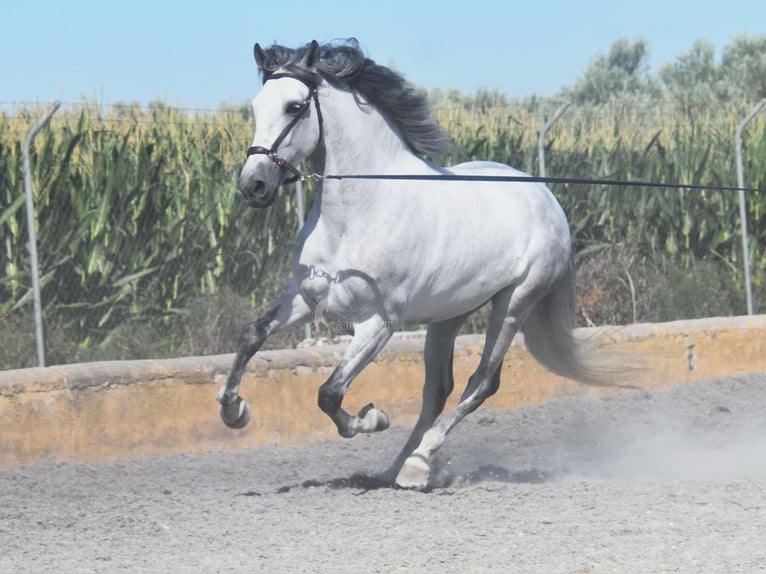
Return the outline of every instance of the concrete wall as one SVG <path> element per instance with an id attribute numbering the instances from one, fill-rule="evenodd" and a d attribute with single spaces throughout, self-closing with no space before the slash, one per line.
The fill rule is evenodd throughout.
<path id="1" fill-rule="evenodd" d="M 236 449 L 265 444 L 294 444 L 335 435 L 334 425 L 316 408 L 316 392 L 340 359 L 344 344 L 259 353 L 251 362 L 240 392 L 252 405 L 253 416 L 248 428 L 233 432 L 220 422 L 215 396 L 228 371 L 232 355 L 161 360 L 107 362 L 0 371 L 0 468 L 43 460 L 102 460 L 211 449 Z M 712 377 L 766 371 L 766 315 L 751 317 L 719 318 L 658 324 L 642 324 L 619 329 L 582 329 L 579 335 L 598 338 L 599 343 L 627 357 L 645 357 L 647 366 L 636 381 L 645 388 L 663 387 Z M 394 425 L 413 425 L 419 409 L 423 375 L 421 336 L 392 340 L 379 358 L 358 377 L 343 405 L 352 413 L 371 401 L 386 411 Z M 515 342 L 506 357 L 500 391 L 486 403 L 486 407 L 509 408 L 543 402 L 563 395 L 614 392 L 580 385 L 549 373 L 531 358 L 519 340 Z M 456 399 L 478 360 L 483 339 L 479 336 L 459 337 L 455 353 Z"/>

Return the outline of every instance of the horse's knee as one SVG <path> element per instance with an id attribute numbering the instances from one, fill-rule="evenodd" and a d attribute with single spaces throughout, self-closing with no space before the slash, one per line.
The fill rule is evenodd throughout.
<path id="1" fill-rule="evenodd" d="M 249 351 L 254 352 L 261 346 L 268 336 L 267 328 L 269 320 L 265 318 L 261 318 L 245 325 L 241 330 L 238 344 L 241 351 L 245 352 Z"/>

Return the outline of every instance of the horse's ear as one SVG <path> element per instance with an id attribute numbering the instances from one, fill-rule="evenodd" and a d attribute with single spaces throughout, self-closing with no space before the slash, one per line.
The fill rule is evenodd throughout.
<path id="1" fill-rule="evenodd" d="M 302 60 L 302 62 L 306 67 L 310 69 L 314 67 L 319 60 L 321 51 L 320 46 L 316 40 L 312 40 Z"/>
<path id="2" fill-rule="evenodd" d="M 258 43 L 254 44 L 254 57 L 257 64 L 259 68 L 263 69 L 266 58 L 266 55 L 264 51 Z"/>

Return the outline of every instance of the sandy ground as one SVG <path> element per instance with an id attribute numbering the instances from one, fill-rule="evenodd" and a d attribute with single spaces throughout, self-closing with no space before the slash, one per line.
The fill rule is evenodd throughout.
<path id="1" fill-rule="evenodd" d="M 156 573 L 160 574 L 246 572 L 293 573 L 421 572 L 426 573 L 657 573 L 662 572 L 749 573 L 766 572 L 766 378 L 765 374 L 709 381 L 652 393 L 626 392 L 604 398 L 564 398 L 545 405 L 504 412 L 482 409 L 458 426 L 438 455 L 434 487 L 428 493 L 382 488 L 371 478 L 393 459 L 409 431 L 395 427 L 381 434 L 290 448 L 273 446 L 240 453 L 191 454 L 104 464 L 48 463 L 0 471 L 0 573 Z"/>

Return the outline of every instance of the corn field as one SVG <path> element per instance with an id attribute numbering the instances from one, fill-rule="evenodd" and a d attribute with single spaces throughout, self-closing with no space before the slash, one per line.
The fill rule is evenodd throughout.
<path id="1" fill-rule="evenodd" d="M 85 360 L 232 351 L 240 325 L 275 295 L 285 278 L 297 225 L 293 190 L 282 190 L 278 202 L 267 211 L 250 210 L 235 192 L 236 177 L 253 131 L 250 115 L 237 109 L 195 116 L 163 106 L 115 106 L 108 111 L 86 105 L 60 112 L 34 142 L 32 158 L 43 304 L 51 363 Z M 736 314 L 744 311 L 737 194 L 730 192 L 567 185 L 552 187 L 568 215 L 584 279 L 581 295 L 582 320 L 586 323 L 673 319 L 704 314 Z M 545 140 L 548 175 L 735 186 L 734 132 L 745 111 L 718 109 L 693 116 L 660 108 L 635 111 L 601 107 L 568 110 Z M 41 108 L 0 114 L 0 369 L 33 364 L 30 276 L 20 148 L 30 124 L 43 113 Z M 553 102 L 510 106 L 443 106 L 434 113 L 457 144 L 454 157 L 436 159 L 446 164 L 480 158 L 506 163 L 537 174 L 537 135 Z M 756 307 L 763 308 L 766 291 L 766 197 L 758 191 L 748 196 L 748 221 Z M 746 186 L 766 188 L 766 124 L 761 118 L 748 127 L 745 140 Z M 708 301 L 704 308 L 688 306 L 690 300 Z"/>

